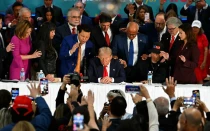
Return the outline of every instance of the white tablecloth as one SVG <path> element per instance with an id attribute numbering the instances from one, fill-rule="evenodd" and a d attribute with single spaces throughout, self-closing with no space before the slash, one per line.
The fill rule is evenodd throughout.
<path id="1" fill-rule="evenodd" d="M 124 91 L 125 85 L 119 84 L 102 84 L 90 83 L 88 84 L 82 84 L 81 88 L 82 90 L 84 95 L 87 95 L 88 90 L 92 90 L 95 94 L 95 98 L 94 107 L 97 114 L 98 116 L 102 109 L 104 102 L 108 102 L 106 95 L 109 91 L 110 90 L 116 89 L 120 89 Z M 209 103 L 210 97 L 210 87 L 204 87 L 200 85 L 177 85 L 176 87 L 176 91 L 175 93 L 176 97 L 181 96 L 185 96 L 190 97 L 192 94 L 192 90 L 196 90 L 196 89 L 200 90 L 200 97 L 202 101 L 204 101 L 208 108 L 210 108 L 210 101 Z M 44 97 L 52 112 L 53 114 L 55 110 L 55 101 L 58 91 L 60 87 L 61 83 L 50 83 L 49 86 L 49 94 L 45 96 Z M 29 91 L 26 85 L 29 84 L 25 82 L 13 83 L 6 83 L 0 82 L 0 89 L 6 89 L 10 91 L 11 91 L 11 88 L 15 87 L 19 88 L 20 95 L 29 95 Z M 157 84 L 154 85 L 145 85 L 147 88 L 151 97 L 153 100 L 161 96 L 168 98 L 167 93 L 166 95 L 162 89 L 161 85 Z M 131 98 L 130 94 L 126 94 L 127 107 L 127 111 L 128 113 L 132 113 L 134 105 Z M 67 94 L 66 93 L 65 98 L 67 98 Z M 67 87 L 69 91 L 69 89 L 71 87 Z"/>

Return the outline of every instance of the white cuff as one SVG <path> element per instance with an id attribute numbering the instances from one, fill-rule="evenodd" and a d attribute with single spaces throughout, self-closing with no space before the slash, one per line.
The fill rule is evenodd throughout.
<path id="1" fill-rule="evenodd" d="M 8 25 L 8 28 L 11 28 L 11 23 L 12 25 L 11 21 Z"/>
<path id="2" fill-rule="evenodd" d="M 176 100 L 176 97 L 172 97 L 171 99 L 170 97 L 170 102 L 173 102 L 171 101 Z"/>
<path id="3" fill-rule="evenodd" d="M 102 77 L 98 78 L 98 83 L 100 83 L 101 78 Z"/>
<path id="4" fill-rule="evenodd" d="M 70 49 L 69 51 L 69 56 L 73 55 L 70 53 Z"/>
<path id="5" fill-rule="evenodd" d="M 186 11 L 188 8 L 185 3 L 184 8 Z"/>
<path id="6" fill-rule="evenodd" d="M 112 83 L 114 83 L 114 78 L 110 78 L 112 79 Z"/>
<path id="7" fill-rule="evenodd" d="M 206 6 L 203 7 L 203 9 L 207 9 L 208 8 L 208 4 L 206 2 Z"/>

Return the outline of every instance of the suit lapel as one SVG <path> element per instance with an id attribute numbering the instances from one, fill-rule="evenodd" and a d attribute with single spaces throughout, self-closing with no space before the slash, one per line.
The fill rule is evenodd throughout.
<path id="1" fill-rule="evenodd" d="M 69 26 L 67 22 L 65 25 L 66 25 L 65 31 L 66 29 L 67 34 L 71 35 L 71 31 Z"/>
<path id="2" fill-rule="evenodd" d="M 126 55 L 126 59 L 128 62 L 128 47 L 127 36 L 125 35 L 126 36 L 121 38 L 123 38 L 122 43 L 124 47 L 124 50 Z"/>
<path id="3" fill-rule="evenodd" d="M 98 75 L 98 77 L 103 77 L 103 66 L 100 61 L 100 59 L 97 63 L 99 64 L 95 64 L 99 66 L 95 67 L 98 69 L 96 70 Z"/>
<path id="4" fill-rule="evenodd" d="M 114 67 L 114 62 L 112 58 L 110 65 L 110 68 L 109 77 L 114 77 L 115 71 L 117 69 L 112 68 Z"/>

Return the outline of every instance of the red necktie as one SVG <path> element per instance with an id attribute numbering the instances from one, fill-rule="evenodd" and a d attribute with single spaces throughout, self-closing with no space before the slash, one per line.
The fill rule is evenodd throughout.
<path id="1" fill-rule="evenodd" d="M 107 77 L 108 75 L 107 66 L 104 66 L 103 69 L 103 77 Z"/>
<path id="2" fill-rule="evenodd" d="M 170 51 L 172 47 L 175 40 L 175 37 L 173 35 L 170 42 L 169 52 Z"/>
<path id="3" fill-rule="evenodd" d="M 72 34 L 76 34 L 76 28 L 74 28 L 76 27 L 72 28 Z"/>
<path id="4" fill-rule="evenodd" d="M 107 32 L 105 32 L 105 39 L 108 46 L 110 46 L 110 41 L 109 36 Z"/>

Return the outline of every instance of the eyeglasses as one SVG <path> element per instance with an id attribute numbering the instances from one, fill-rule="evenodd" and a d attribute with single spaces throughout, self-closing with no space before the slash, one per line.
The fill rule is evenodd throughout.
<path id="1" fill-rule="evenodd" d="M 80 16 L 69 16 L 72 18 L 76 19 L 76 18 L 80 19 L 82 17 Z"/>
<path id="2" fill-rule="evenodd" d="M 80 9 L 84 8 L 81 6 L 75 6 L 76 8 Z"/>
<path id="3" fill-rule="evenodd" d="M 119 90 L 112 90 L 109 92 L 116 93 L 117 93 L 121 96 L 123 96 Z"/>
<path id="4" fill-rule="evenodd" d="M 155 25 L 161 26 L 159 25 L 164 25 L 166 23 L 159 23 L 155 22 Z"/>
<path id="5" fill-rule="evenodd" d="M 176 29 L 176 26 L 175 28 L 168 28 L 169 31 L 174 31 L 172 30 Z"/>

